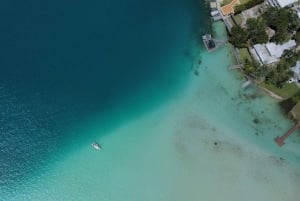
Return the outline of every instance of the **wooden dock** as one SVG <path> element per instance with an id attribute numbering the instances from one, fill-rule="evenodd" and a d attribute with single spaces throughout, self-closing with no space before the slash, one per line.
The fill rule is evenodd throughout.
<path id="1" fill-rule="evenodd" d="M 213 21 L 215 22 L 221 20 L 222 20 L 222 16 L 220 15 L 215 15 L 217 16 L 212 16 Z"/>
<path id="2" fill-rule="evenodd" d="M 227 42 L 227 40 L 221 40 L 215 39 L 210 35 L 212 34 L 206 34 L 202 36 L 203 42 L 208 52 L 211 52 L 226 44 Z"/>
<path id="3" fill-rule="evenodd" d="M 278 144 L 278 146 L 282 147 L 285 143 L 284 140 L 287 138 L 295 131 L 300 127 L 300 124 L 298 123 L 296 124 L 289 130 L 283 135 L 279 137 L 277 137 L 273 140 Z"/>

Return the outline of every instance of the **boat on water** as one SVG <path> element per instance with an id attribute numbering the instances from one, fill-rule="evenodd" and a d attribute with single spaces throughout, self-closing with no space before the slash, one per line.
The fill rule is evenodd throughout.
<path id="1" fill-rule="evenodd" d="M 93 145 L 91 146 L 97 150 L 101 150 L 102 148 L 100 144 L 96 142 L 94 142 L 91 144 Z"/>

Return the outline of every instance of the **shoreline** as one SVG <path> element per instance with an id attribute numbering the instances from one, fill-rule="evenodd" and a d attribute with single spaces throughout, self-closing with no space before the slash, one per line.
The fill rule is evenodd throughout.
<path id="1" fill-rule="evenodd" d="M 260 89 L 269 97 L 270 97 L 274 100 L 279 101 L 277 102 L 284 100 L 284 98 L 283 97 L 268 89 L 260 85 L 259 85 L 254 79 L 252 83 Z M 234 57 L 233 55 L 232 57 L 237 65 L 240 65 L 240 62 L 236 54 L 235 48 L 234 46 L 230 44 L 231 47 L 230 52 L 231 56 L 233 53 Z M 247 76 L 240 68 L 239 72 L 243 77 L 247 77 Z M 227 37 L 229 37 L 228 33 L 227 32 Z M 222 21 L 222 22 L 224 25 L 226 24 Z"/>
<path id="2" fill-rule="evenodd" d="M 281 96 L 280 96 L 277 94 L 268 89 L 257 84 L 255 85 L 258 86 L 261 90 L 274 99 L 278 101 L 281 101 L 285 99 Z"/>
<path id="3" fill-rule="evenodd" d="M 281 101 L 285 99 L 284 98 L 272 91 L 261 86 L 255 82 L 253 82 L 254 84 L 270 97 L 277 101 Z M 221 7 L 222 0 L 218 0 L 216 1 L 217 7 L 217 9 L 222 18 L 222 22 L 225 26 L 227 30 L 226 35 L 227 39 L 229 36 L 229 34 L 228 34 L 230 30 L 228 30 L 228 26 L 225 25 L 227 25 L 224 21 L 224 19 L 227 17 L 222 14 Z M 237 65 L 240 65 L 240 59 L 238 57 L 240 56 L 238 52 L 238 55 L 236 51 L 235 52 L 235 47 L 231 44 L 229 45 L 232 47 L 229 53 L 231 54 L 231 53 L 235 55 L 233 59 L 234 59 Z M 247 76 L 243 71 L 239 72 L 245 77 L 247 77 Z M 215 23 L 214 21 L 213 24 Z"/>

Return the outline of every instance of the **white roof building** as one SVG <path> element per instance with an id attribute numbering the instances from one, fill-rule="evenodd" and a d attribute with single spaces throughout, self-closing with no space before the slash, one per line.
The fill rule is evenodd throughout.
<path id="1" fill-rule="evenodd" d="M 281 8 L 292 5 L 292 4 L 297 2 L 297 0 L 267 0 L 267 3 L 273 6 L 281 7 Z"/>
<path id="2" fill-rule="evenodd" d="M 213 10 L 215 11 L 211 11 L 210 15 L 211 13 L 211 16 L 219 15 L 219 11 L 217 10 Z"/>
<path id="3" fill-rule="evenodd" d="M 279 61 L 280 58 L 284 51 L 285 50 L 290 49 L 296 46 L 296 44 L 295 40 L 291 40 L 281 45 L 275 43 L 259 44 L 254 45 L 253 47 L 261 63 L 266 64 L 270 64 Z"/>
<path id="4" fill-rule="evenodd" d="M 285 7 L 297 2 L 297 0 L 276 0 L 281 8 Z"/>
<path id="5" fill-rule="evenodd" d="M 296 78 L 299 80 L 300 80 L 300 61 L 297 61 L 296 66 L 292 67 L 291 69 L 294 73 Z"/>

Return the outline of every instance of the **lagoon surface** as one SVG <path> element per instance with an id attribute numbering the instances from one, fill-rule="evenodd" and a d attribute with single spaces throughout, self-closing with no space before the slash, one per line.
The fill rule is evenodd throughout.
<path id="1" fill-rule="evenodd" d="M 187 200 L 191 201 L 206 200 L 216 201 L 221 200 L 296 201 L 300 196 L 300 140 L 297 133 L 290 137 L 282 149 L 274 143 L 273 138 L 284 133 L 292 124 L 281 113 L 275 101 L 266 96 L 258 89 L 253 86 L 243 91 L 240 86 L 245 81 L 237 72 L 229 71 L 228 67 L 233 63 L 230 46 L 225 46 L 212 53 L 207 53 L 199 40 L 200 34 L 210 31 L 210 20 L 204 3 L 184 0 L 166 1 L 149 1 L 145 0 L 72 2 L 64 1 L 40 2 L 34 0 L 26 3 L 14 1 L 0 3 L 0 9 L 3 16 L 0 20 L 4 30 L 0 34 L 1 67 L 0 98 L 1 117 L 0 132 L 0 200 L 105 200 L 110 201 L 139 200 L 148 201 Z M 224 27 L 221 22 L 213 25 L 217 38 L 226 39 Z M 96 139 L 104 148 L 100 151 L 94 150 L 90 145 Z M 193 73 L 196 68 L 200 72 L 198 76 Z"/>

